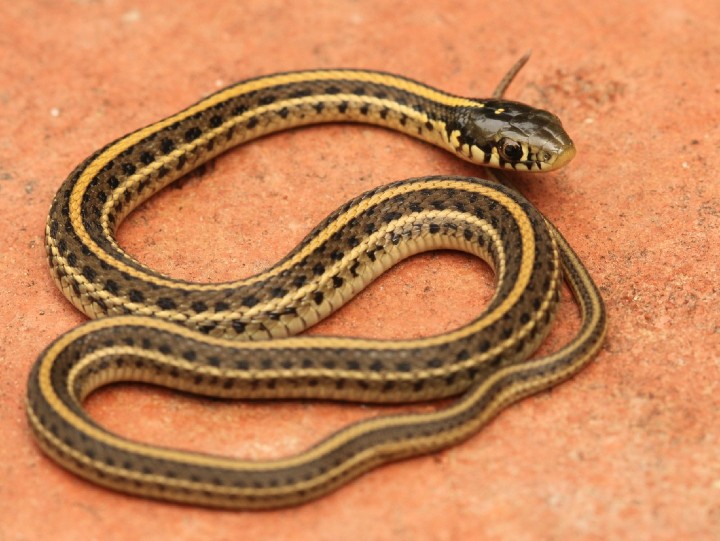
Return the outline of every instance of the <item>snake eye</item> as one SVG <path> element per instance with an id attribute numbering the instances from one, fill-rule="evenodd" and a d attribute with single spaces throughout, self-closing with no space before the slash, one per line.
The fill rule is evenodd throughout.
<path id="1" fill-rule="evenodd" d="M 523 149 L 520 143 L 508 138 L 503 138 L 498 143 L 498 150 L 501 157 L 505 160 L 511 162 L 516 162 L 522 159 L 523 153 Z"/>

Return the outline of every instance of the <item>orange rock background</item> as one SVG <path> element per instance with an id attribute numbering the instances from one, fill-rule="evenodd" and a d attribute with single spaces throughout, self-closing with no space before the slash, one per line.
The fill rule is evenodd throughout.
<path id="1" fill-rule="evenodd" d="M 0 263 L 2 274 L 0 357 L 0 540 L 150 539 L 595 540 L 720 539 L 720 290 L 717 277 L 720 254 L 720 80 L 718 76 L 720 3 L 708 0 L 672 0 L 650 3 L 609 0 L 595 6 L 563 0 L 536 3 L 353 0 L 235 2 L 19 1 L 3 5 L 0 22 Z M 51 198 L 71 168 L 106 142 L 178 110 L 232 81 L 283 70 L 322 67 L 365 67 L 396 72 L 463 95 L 487 96 L 512 63 L 530 48 L 533 56 L 507 95 L 556 112 L 579 147 L 577 159 L 556 174 L 519 177 L 521 190 L 560 228 L 585 261 L 605 296 L 611 320 L 607 342 L 597 361 L 569 383 L 513 406 L 469 442 L 439 454 L 381 468 L 327 497 L 299 508 L 262 513 L 222 512 L 164 504 L 120 495 L 83 482 L 48 461 L 33 443 L 24 415 L 25 380 L 32 364 L 47 343 L 83 320 L 53 285 L 44 258 L 43 229 Z M 207 282 L 242 277 L 263 269 L 292 248 L 319 220 L 355 194 L 396 179 L 429 174 L 482 175 L 481 171 L 438 150 L 396 134 L 365 126 L 323 126 L 276 135 L 232 151 L 137 210 L 120 229 L 120 242 L 143 262 L 176 276 Z M 142 440 L 243 457 L 271 457 L 296 452 L 351 421 L 381 411 L 376 408 L 326 404 L 225 404 L 133 385 L 103 391 L 88 402 L 94 417 L 113 430 Z M 477 314 L 492 291 L 491 274 L 480 262 L 460 254 L 428 254 L 399 265 L 312 333 L 393 338 L 423 336 L 456 328 Z M 557 347 L 572 334 L 575 311 L 566 293 L 558 328 L 545 347 Z"/>

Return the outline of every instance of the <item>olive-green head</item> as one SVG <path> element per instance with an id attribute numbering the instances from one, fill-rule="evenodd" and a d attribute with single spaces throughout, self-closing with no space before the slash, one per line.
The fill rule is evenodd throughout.
<path id="1" fill-rule="evenodd" d="M 448 125 L 449 139 L 458 152 L 467 160 L 487 166 L 525 171 L 548 171 L 556 169 L 568 163 L 575 155 L 576 151 L 573 143 L 558 117 L 547 111 L 529 106 L 519 102 L 501 99 L 479 100 L 478 105 L 459 108 L 455 117 Z"/>

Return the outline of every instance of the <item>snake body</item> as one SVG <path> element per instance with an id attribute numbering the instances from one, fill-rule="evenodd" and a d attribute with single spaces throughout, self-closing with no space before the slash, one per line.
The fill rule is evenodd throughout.
<path id="1" fill-rule="evenodd" d="M 46 248 L 54 281 L 73 304 L 94 320 L 64 334 L 44 350 L 29 375 L 26 412 L 40 448 L 66 468 L 103 486 L 154 498 L 228 508 L 270 508 L 306 502 L 383 463 L 442 449 L 467 438 L 510 403 L 568 378 L 588 362 L 600 348 L 605 331 L 605 314 L 601 297 L 583 265 L 557 230 L 521 195 L 497 183 L 473 178 L 431 177 L 411 179 L 376 188 L 348 202 L 318 225 L 291 253 L 265 272 L 232 283 L 202 284 L 173 279 L 148 268 L 123 251 L 113 236 L 118 225 L 132 209 L 174 180 L 231 147 L 267 134 L 307 124 L 343 121 L 375 124 L 411 135 L 481 165 L 525 171 L 550 171 L 568 162 L 576 151 L 558 119 L 550 113 L 508 100 L 461 98 L 393 74 L 360 70 L 314 70 L 261 77 L 232 85 L 180 112 L 108 144 L 79 165 L 60 188 L 51 207 L 46 230 Z M 150 446 L 119 437 L 96 424 L 82 408 L 83 399 L 99 387 L 118 381 L 141 381 L 208 396 L 231 398 L 307 398 L 392 403 L 460 396 L 452 405 L 434 412 L 382 416 L 351 425 L 296 456 L 270 461 L 246 461 Z M 497 289 L 484 313 L 451 333 L 414 340 L 387 341 L 347 338 L 293 336 L 333 312 L 390 266 L 416 253 L 438 249 L 463 250 L 485 259 L 497 272 Z M 527 360 L 549 330 L 564 274 L 580 306 L 582 325 L 575 338 L 554 355 Z"/>

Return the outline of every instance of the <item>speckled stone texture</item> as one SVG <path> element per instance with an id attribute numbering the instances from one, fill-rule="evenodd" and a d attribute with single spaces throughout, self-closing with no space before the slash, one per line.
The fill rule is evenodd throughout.
<path id="1" fill-rule="evenodd" d="M 620 540 L 720 539 L 720 305 L 717 270 L 720 253 L 719 112 L 720 3 L 715 0 L 583 3 L 552 0 L 531 4 L 512 2 L 346 0 L 235 2 L 21 1 L 4 3 L 0 15 L 0 264 L 3 273 L 0 399 L 0 540 L 312 539 L 433 540 Z M 608 340 L 596 362 L 567 384 L 513 406 L 467 443 L 435 455 L 385 467 L 316 502 L 298 508 L 265 513 L 223 512 L 152 502 L 113 493 L 77 479 L 44 457 L 32 441 L 23 409 L 26 376 L 44 345 L 83 320 L 52 284 L 44 256 L 43 229 L 51 198 L 69 171 L 101 144 L 171 113 L 233 81 L 279 70 L 344 66 L 391 70 L 464 95 L 487 96 L 510 65 L 529 48 L 533 58 L 509 90 L 509 97 L 556 111 L 577 143 L 578 156 L 566 169 L 544 176 L 521 176 L 516 184 L 561 229 L 585 261 L 607 300 L 610 320 Z M 355 194 L 395 179 L 430 174 L 482 175 L 478 169 L 408 137 L 365 126 L 324 126 L 275 135 L 233 151 L 144 205 L 120 228 L 120 242 L 143 262 L 179 277 L 212 282 L 245 276 L 267 267 L 294 246 L 321 218 Z M 243 457 L 276 457 L 295 452 L 351 421 L 380 412 L 378 408 L 313 403 L 229 404 L 134 385 L 106 390 L 88 400 L 92 416 L 111 429 L 145 441 Z M 482 309 L 492 290 L 492 275 L 483 264 L 465 255 L 437 253 L 414 258 L 394 269 L 312 333 L 392 338 L 424 336 L 458 327 Z M 577 317 L 566 290 L 559 320 L 543 351 L 558 347 L 576 329 Z"/>

